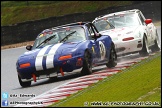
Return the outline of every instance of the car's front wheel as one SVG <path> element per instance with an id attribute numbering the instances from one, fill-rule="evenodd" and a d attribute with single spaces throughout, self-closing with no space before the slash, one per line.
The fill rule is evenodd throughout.
<path id="1" fill-rule="evenodd" d="M 91 62 L 92 57 L 91 54 L 87 49 L 84 54 L 83 69 L 82 67 L 81 74 L 84 75 L 91 74 L 92 72 L 92 60 Z"/>
<path id="2" fill-rule="evenodd" d="M 161 50 L 160 49 L 160 43 L 157 31 L 156 32 L 155 44 L 151 47 L 151 51 L 154 52 Z"/>
<path id="3" fill-rule="evenodd" d="M 108 63 L 105 65 L 109 68 L 111 68 L 116 66 L 117 64 L 116 59 L 117 61 L 117 57 L 114 44 L 112 43 L 110 51 L 110 54 Z"/>
<path id="4" fill-rule="evenodd" d="M 22 82 L 22 81 L 19 75 L 18 74 L 18 79 L 21 86 L 24 87 L 29 87 L 31 85 L 31 81 L 26 82 Z"/>
<path id="5" fill-rule="evenodd" d="M 142 50 L 138 53 L 142 56 L 148 56 L 149 55 L 149 51 L 148 44 L 146 37 L 144 35 L 143 40 L 143 45 Z"/>

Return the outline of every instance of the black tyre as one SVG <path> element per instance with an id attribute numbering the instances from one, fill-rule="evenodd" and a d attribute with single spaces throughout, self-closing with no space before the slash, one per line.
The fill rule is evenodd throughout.
<path id="1" fill-rule="evenodd" d="M 145 36 L 144 35 L 143 41 L 143 45 L 142 50 L 138 53 L 142 56 L 148 56 L 149 54 L 149 50 L 147 40 Z"/>
<path id="2" fill-rule="evenodd" d="M 92 57 L 89 51 L 86 50 L 84 54 L 83 69 L 82 67 L 81 74 L 83 75 L 87 75 L 92 73 Z"/>
<path id="3" fill-rule="evenodd" d="M 31 85 L 31 81 L 26 82 L 22 82 L 21 78 L 19 76 L 18 74 L 18 76 L 19 82 L 22 87 L 29 87 Z"/>
<path id="4" fill-rule="evenodd" d="M 161 50 L 160 49 L 160 43 L 157 31 L 156 30 L 156 35 L 155 44 L 151 47 L 151 51 L 154 52 Z"/>
<path id="5" fill-rule="evenodd" d="M 111 68 L 116 66 L 117 64 L 116 59 L 117 61 L 117 54 L 116 53 L 114 44 L 112 42 L 110 53 L 109 60 L 107 64 L 105 65 L 109 68 Z"/>

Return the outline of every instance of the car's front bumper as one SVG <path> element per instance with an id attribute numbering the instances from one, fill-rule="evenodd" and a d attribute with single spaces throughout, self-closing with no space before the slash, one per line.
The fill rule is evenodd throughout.
<path id="1" fill-rule="evenodd" d="M 142 48 L 142 39 L 138 38 L 139 39 L 135 39 L 126 41 L 114 41 L 115 45 L 115 47 L 117 55 L 123 55 L 131 53 L 140 51 Z"/>
<path id="2" fill-rule="evenodd" d="M 55 62 L 54 63 L 54 68 L 47 69 L 43 70 L 36 71 L 35 66 L 31 66 L 27 68 L 23 68 L 23 69 L 17 67 L 17 70 L 18 74 L 22 80 L 23 82 L 33 80 L 33 74 L 34 74 L 37 80 L 45 78 L 48 78 L 57 76 L 58 73 L 60 73 L 60 69 L 62 69 L 64 73 L 65 72 L 72 72 L 73 70 L 81 68 L 83 64 L 83 57 L 77 57 L 77 58 L 73 58 L 66 60 Z M 78 64 L 78 58 L 82 58 L 81 59 L 81 62 L 80 60 Z"/>

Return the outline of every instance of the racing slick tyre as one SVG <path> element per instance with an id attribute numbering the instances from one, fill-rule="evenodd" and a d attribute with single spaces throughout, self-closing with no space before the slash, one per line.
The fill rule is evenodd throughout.
<path id="1" fill-rule="evenodd" d="M 19 82 L 22 87 L 29 87 L 31 85 L 31 81 L 26 82 L 22 82 L 21 78 L 19 76 L 18 74 L 18 76 Z"/>
<path id="2" fill-rule="evenodd" d="M 92 57 L 89 51 L 87 49 L 84 54 L 83 69 L 82 67 L 81 74 L 83 75 L 87 75 L 92 73 L 92 60 L 91 62 L 92 58 Z"/>
<path id="3" fill-rule="evenodd" d="M 143 41 L 143 45 L 142 50 L 138 53 L 142 56 L 148 56 L 149 54 L 149 50 L 147 40 L 145 36 L 144 35 Z"/>
<path id="4" fill-rule="evenodd" d="M 115 46 L 114 43 L 112 43 L 110 51 L 110 54 L 108 63 L 105 65 L 109 68 L 111 68 L 116 66 L 117 64 L 116 59 L 117 61 L 117 55 L 115 50 Z"/>
<path id="5" fill-rule="evenodd" d="M 151 47 L 151 51 L 154 52 L 161 50 L 160 49 L 160 43 L 157 31 L 156 30 L 156 35 L 155 44 Z"/>

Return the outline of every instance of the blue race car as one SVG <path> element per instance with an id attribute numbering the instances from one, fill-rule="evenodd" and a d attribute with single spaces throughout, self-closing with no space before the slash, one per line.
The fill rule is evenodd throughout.
<path id="1" fill-rule="evenodd" d="M 62 76 L 64 76 L 64 72 L 72 72 L 72 71 L 77 69 L 81 69 L 81 74 L 86 75 L 86 74 L 90 74 L 92 73 L 92 69 L 94 66 L 101 65 L 105 64 L 108 68 L 114 67 L 117 65 L 116 61 L 117 57 L 115 49 L 115 46 L 110 36 L 106 35 L 101 35 L 96 28 L 91 22 L 79 22 L 77 23 L 73 23 L 55 27 L 42 31 L 37 37 L 35 41 L 33 46 L 29 45 L 25 47 L 27 48 L 25 49 L 30 50 L 19 57 L 16 64 L 19 82 L 22 87 L 26 87 L 31 85 L 31 81 L 35 81 L 44 78 L 50 78 L 57 77 L 58 73 L 61 73 Z"/>

